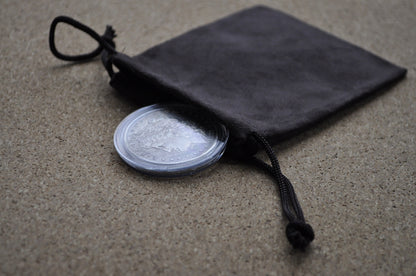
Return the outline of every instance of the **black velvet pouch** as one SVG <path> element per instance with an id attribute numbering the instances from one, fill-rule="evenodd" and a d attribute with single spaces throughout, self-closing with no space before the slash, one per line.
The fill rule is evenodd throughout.
<path id="1" fill-rule="evenodd" d="M 260 6 L 242 11 L 210 24 L 197 28 L 133 57 L 117 52 L 113 41 L 114 31 L 108 26 L 104 35 L 100 36 L 86 26 L 67 17 L 59 17 L 52 23 L 50 35 L 51 50 L 57 57 L 67 60 L 80 60 L 93 57 L 102 52 L 102 59 L 111 78 L 110 85 L 120 92 L 134 98 L 141 104 L 173 100 L 195 105 L 213 114 L 230 129 L 229 152 L 240 158 L 252 157 L 260 147 L 266 150 L 273 165 L 262 164 L 274 177 L 278 185 L 284 213 L 289 221 L 286 233 L 294 248 L 303 248 L 315 237 L 312 229 L 305 221 L 297 199 L 289 180 L 281 172 L 277 160 L 270 146 L 299 132 L 359 99 L 382 90 L 405 76 L 406 70 L 390 63 L 362 49 L 276 10 Z M 88 33 L 100 43 L 100 48 L 89 54 L 72 57 L 60 54 L 56 49 L 54 41 L 55 26 L 60 22 L 65 22 Z M 113 72 L 114 65 L 119 71 Z"/>

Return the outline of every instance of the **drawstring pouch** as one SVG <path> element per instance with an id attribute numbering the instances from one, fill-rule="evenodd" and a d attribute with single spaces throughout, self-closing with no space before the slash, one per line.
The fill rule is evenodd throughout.
<path id="1" fill-rule="evenodd" d="M 304 130 L 358 100 L 387 88 L 405 76 L 406 70 L 362 49 L 279 11 L 261 6 L 257 6 L 236 13 L 214 22 L 192 30 L 132 57 L 116 51 L 114 40 L 115 32 L 109 25 L 102 36 L 88 27 L 68 17 L 60 16 L 54 19 L 51 25 L 49 40 L 51 52 L 58 58 L 69 61 L 80 61 L 90 59 L 101 54 L 102 61 L 111 79 L 109 84 L 119 92 L 143 104 L 171 101 L 190 104 L 218 118 L 230 130 L 227 151 L 238 160 L 252 160 L 270 174 L 276 182 L 281 201 L 282 211 L 288 222 L 286 229 L 287 238 L 294 248 L 305 249 L 314 238 L 314 231 L 306 221 L 292 184 L 282 172 L 272 146 Z M 99 47 L 91 53 L 73 56 L 61 54 L 55 46 L 55 30 L 58 23 L 66 23 L 88 34 L 99 43 Z M 270 160 L 270 165 L 253 156 L 259 150 L 264 150 Z"/>

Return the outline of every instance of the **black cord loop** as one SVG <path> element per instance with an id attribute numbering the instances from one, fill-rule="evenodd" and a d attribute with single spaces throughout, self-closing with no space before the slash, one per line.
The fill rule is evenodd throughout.
<path id="1" fill-rule="evenodd" d="M 271 166 L 267 164 L 255 157 L 253 157 L 254 162 L 270 173 L 276 181 L 279 191 L 283 213 L 289 221 L 289 223 L 286 228 L 286 234 L 289 241 L 295 249 L 305 249 L 314 238 L 314 232 L 311 226 L 305 222 L 304 215 L 298 200 L 292 184 L 287 177 L 283 175 L 275 153 L 270 145 L 264 137 L 254 131 L 251 136 L 263 147 L 271 162 Z"/>
<path id="2" fill-rule="evenodd" d="M 89 27 L 67 16 L 58 16 L 53 21 L 50 28 L 49 39 L 50 50 L 57 58 L 68 61 L 82 61 L 94 58 L 102 52 L 102 61 L 111 78 L 114 73 L 112 67 L 112 63 L 113 55 L 117 53 L 115 49 L 115 44 L 113 40 L 116 36 L 114 31 L 111 26 L 107 26 L 105 33 L 101 36 Z M 271 162 L 271 166 L 254 157 L 253 160 L 271 174 L 276 181 L 279 191 L 283 212 L 289 221 L 289 223 L 286 228 L 286 234 L 289 241 L 294 248 L 303 249 L 314 239 L 314 233 L 312 227 L 305 222 L 304 216 L 293 187 L 290 181 L 282 174 L 279 163 L 272 148 L 265 138 L 257 133 L 253 132 L 251 136 L 264 148 Z M 60 53 L 57 49 L 55 43 L 55 34 L 57 24 L 62 22 L 68 24 L 86 33 L 98 42 L 99 46 L 93 51 L 87 54 L 73 55 L 68 55 Z"/>
<path id="3" fill-rule="evenodd" d="M 114 31 L 111 26 L 107 26 L 105 33 L 101 36 L 93 30 L 87 26 L 69 17 L 65 16 L 57 16 L 52 22 L 50 28 L 49 39 L 49 43 L 50 49 L 54 56 L 60 59 L 67 61 L 82 61 L 86 60 L 91 59 L 97 56 L 104 50 L 110 55 L 115 53 L 115 44 L 113 40 L 116 35 Z M 67 55 L 62 53 L 57 50 L 55 42 L 55 36 L 56 28 L 57 24 L 62 22 L 72 26 L 84 32 L 90 36 L 99 43 L 98 47 L 90 53 L 77 55 Z"/>

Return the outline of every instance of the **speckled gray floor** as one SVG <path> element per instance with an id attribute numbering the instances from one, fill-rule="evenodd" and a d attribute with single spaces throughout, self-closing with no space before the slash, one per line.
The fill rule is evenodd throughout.
<path id="1" fill-rule="evenodd" d="M 1 56 L 0 123 L 0 275 L 142 275 L 153 274 L 176 275 L 353 275 L 411 275 L 416 273 L 416 93 L 416 3 L 411 0 L 346 0 L 218 1 L 156 0 L 130 1 L 4 1 L 0 3 Z M 112 143 L 113 132 L 120 121 L 136 107 L 115 94 L 108 84 L 108 78 L 99 60 L 70 66 L 50 55 L 47 39 L 50 21 L 60 13 L 73 16 L 100 32 L 110 23 L 117 31 L 117 48 L 130 56 L 188 30 L 236 11 L 260 3 L 282 10 L 409 69 L 406 79 L 382 95 L 347 110 L 313 130 L 275 147 L 284 172 L 293 181 L 308 221 L 315 227 L 316 239 L 305 253 L 293 252 L 284 235 L 285 222 L 280 211 L 280 204 L 273 182 L 260 171 L 232 160 L 224 159 L 210 171 L 186 179 L 162 180 L 145 177 L 125 165 L 117 155 Z M 86 42 L 75 32 L 59 38 L 60 46 L 68 49 Z"/>

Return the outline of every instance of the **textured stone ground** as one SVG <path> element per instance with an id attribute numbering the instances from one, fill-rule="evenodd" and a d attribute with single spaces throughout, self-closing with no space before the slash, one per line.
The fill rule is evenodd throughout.
<path id="1" fill-rule="evenodd" d="M 153 274 L 176 275 L 352 275 L 414 275 L 416 268 L 416 104 L 416 9 L 414 1 L 397 0 L 343 1 L 324 0 L 240 1 L 189 1 L 183 0 L 161 1 L 9 1 L 5 0 L 0 3 L 1 56 L 0 93 L 0 275 L 136 275 Z M 99 61 L 70 65 L 53 57 L 49 51 L 47 39 L 50 21 L 57 15 L 65 14 L 77 18 L 101 33 L 109 23 L 117 30 L 117 43 L 119 51 L 133 55 L 195 27 L 259 3 L 282 10 L 320 28 L 358 45 L 408 69 L 407 78 L 385 93 L 345 111 L 314 129 L 276 147 L 283 171 L 293 181 L 308 221 L 315 227 L 316 239 L 306 252 L 293 252 L 284 235 L 285 222 L 282 218 L 279 200 L 273 182 L 260 171 L 225 157 L 214 169 L 196 176 L 174 180 L 162 180 L 146 177 L 129 168 L 117 155 L 112 143 L 113 132 L 120 121 L 137 107 L 116 95 L 107 83 L 109 79 Z M 83 36 L 73 32 L 59 38 L 59 46 L 68 49 L 87 43 Z"/>

